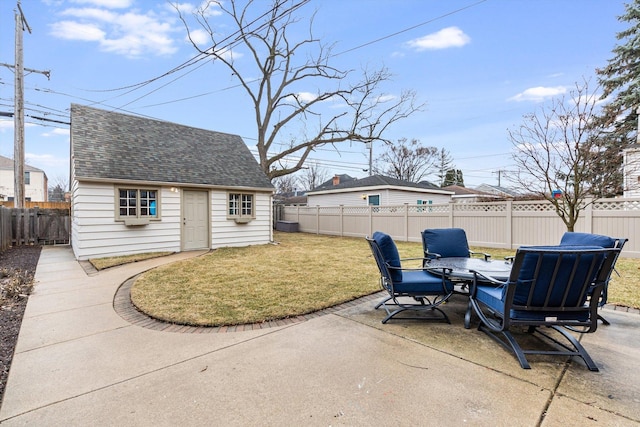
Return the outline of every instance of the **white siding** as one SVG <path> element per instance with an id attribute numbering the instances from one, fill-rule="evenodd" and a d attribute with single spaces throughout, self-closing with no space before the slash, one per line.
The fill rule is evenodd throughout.
<path id="1" fill-rule="evenodd" d="M 121 222 L 115 222 L 115 185 L 78 182 L 74 181 L 72 185 L 72 245 L 76 258 L 82 260 L 139 253 L 169 251 L 178 253 L 181 249 L 181 192 L 171 192 L 169 187 L 161 188 L 160 210 L 161 221 L 151 221 L 149 225 L 127 227 Z M 271 193 L 257 193 L 255 202 L 256 218 L 247 224 L 238 224 L 226 217 L 227 201 L 227 192 L 218 190 L 209 191 L 211 207 L 211 247 L 244 246 L 269 243 L 272 239 L 271 212 Z"/>
<path id="2" fill-rule="evenodd" d="M 36 202 L 42 202 L 47 201 L 47 185 L 44 172 L 40 171 L 29 171 L 30 179 L 30 184 L 25 184 L 25 199 Z M 0 170 L 0 195 L 5 196 L 3 200 L 7 200 L 15 195 L 14 188 L 14 172 L 11 170 L 6 170 Z"/>
<path id="3" fill-rule="evenodd" d="M 640 197 L 640 148 L 632 148 L 624 150 L 623 174 L 624 176 L 624 197 L 629 198 Z"/>
<path id="4" fill-rule="evenodd" d="M 380 195 L 380 205 L 385 206 L 402 205 L 406 203 L 413 205 L 417 203 L 417 200 L 431 201 L 434 204 L 448 203 L 451 199 L 451 195 L 425 192 L 409 191 L 405 191 L 394 189 L 385 189 L 365 190 L 361 189 L 360 191 L 352 192 L 332 193 L 328 194 L 308 195 L 307 202 L 307 206 L 367 206 L 367 198 L 362 197 Z"/>
<path id="5" fill-rule="evenodd" d="M 271 220 L 272 210 L 271 193 L 256 193 L 255 204 L 256 214 L 256 218 L 245 224 L 238 224 L 233 220 L 227 218 L 227 191 L 211 191 L 211 248 L 215 248 L 235 246 L 245 246 L 268 243 L 272 240 L 272 222 Z"/>
<path id="6" fill-rule="evenodd" d="M 142 226 L 125 226 L 123 222 L 115 222 L 115 185 L 88 183 L 74 183 L 72 194 L 72 245 L 76 258 L 80 260 L 95 258 L 133 254 L 137 253 L 169 251 L 174 252 L 180 252 L 180 229 L 181 223 L 180 200 L 180 193 L 171 192 L 169 188 L 161 188 L 160 210 L 161 220 Z"/>

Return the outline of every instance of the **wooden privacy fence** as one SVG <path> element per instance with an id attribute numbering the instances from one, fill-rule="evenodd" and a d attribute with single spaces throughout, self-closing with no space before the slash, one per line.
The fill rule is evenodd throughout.
<path id="1" fill-rule="evenodd" d="M 552 204 L 546 201 L 506 201 L 502 202 L 454 203 L 428 205 L 366 206 L 334 206 L 330 207 L 286 206 L 282 220 L 297 222 L 299 231 L 303 232 L 351 237 L 365 237 L 377 230 L 386 232 L 396 240 L 421 242 L 421 231 L 427 228 L 439 228 L 458 227 L 466 230 L 470 244 L 474 246 L 514 249 L 526 245 L 557 245 L 566 227 L 555 211 Z M 600 234 L 630 239 L 623 251 L 622 256 L 640 258 L 640 198 L 600 199 L 590 204 L 581 212 L 574 231 Z"/>
<path id="2" fill-rule="evenodd" d="M 69 209 L 42 209 L 38 208 L 24 209 L 20 209 L 0 207 L 0 251 L 4 251 L 11 246 L 38 244 L 69 244 L 70 217 Z"/>

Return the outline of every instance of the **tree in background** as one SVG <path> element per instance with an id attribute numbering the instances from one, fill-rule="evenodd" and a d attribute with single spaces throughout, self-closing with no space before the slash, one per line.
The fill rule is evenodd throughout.
<path id="1" fill-rule="evenodd" d="M 412 182 L 419 182 L 434 171 L 433 169 L 437 162 L 438 149 L 434 147 L 426 147 L 420 144 L 420 140 L 414 139 L 410 141 L 406 138 L 400 138 L 396 144 L 391 143 L 385 144 L 385 150 L 378 158 L 376 163 L 375 172 L 394 178 Z"/>
<path id="2" fill-rule="evenodd" d="M 602 149 L 599 131 L 592 126 L 596 111 L 599 96 L 589 90 L 586 80 L 583 85 L 578 85 L 565 96 L 555 98 L 547 105 L 540 108 L 538 112 L 525 115 L 522 123 L 518 128 L 508 131 L 509 137 L 515 149 L 513 158 L 519 170 L 517 174 L 510 174 L 509 177 L 522 187 L 550 201 L 569 231 L 573 231 L 580 211 L 587 206 L 589 197 L 598 197 L 602 190 L 602 183 L 611 182 L 610 171 L 604 171 L 599 167 L 607 161 L 613 161 L 617 159 L 609 159 L 607 150 Z"/>
<path id="3" fill-rule="evenodd" d="M 277 194 L 281 194 L 292 193 L 301 188 L 299 184 L 298 179 L 295 175 L 291 174 L 290 175 L 282 176 L 273 179 L 273 185 L 275 186 Z"/>
<path id="4" fill-rule="evenodd" d="M 210 58 L 227 67 L 233 77 L 248 96 L 255 115 L 257 129 L 256 144 L 260 166 L 270 179 L 290 174 L 302 169 L 309 155 L 318 147 L 354 141 L 369 142 L 384 139 L 385 130 L 392 124 L 410 115 L 422 107 L 415 105 L 415 91 L 405 91 L 396 97 L 383 93 L 382 86 L 392 77 L 386 67 L 373 71 L 364 70 L 359 80 L 351 83 L 352 70 L 342 70 L 330 65 L 333 57 L 332 45 L 326 44 L 312 34 L 313 18 L 303 32 L 297 32 L 300 20 L 295 15 L 309 0 L 237 1 L 206 1 L 194 14 L 195 22 L 188 20 L 181 11 L 182 5 L 174 5 L 187 30 L 189 40 L 202 57 Z M 204 33 L 208 40 L 206 44 L 200 42 Z M 296 39 L 295 33 L 306 35 Z M 314 88 L 315 92 L 302 92 Z"/>
<path id="5" fill-rule="evenodd" d="M 450 170 L 454 169 L 453 160 L 450 154 L 445 148 L 441 148 L 437 155 L 437 164 L 438 172 L 437 176 L 439 180 L 439 185 L 444 188 L 447 174 Z"/>
<path id="6" fill-rule="evenodd" d="M 326 170 L 317 165 L 317 163 L 310 163 L 303 171 L 300 177 L 300 180 L 304 189 L 309 191 L 320 185 L 329 179 L 329 175 Z"/>
<path id="7" fill-rule="evenodd" d="M 445 176 L 442 187 L 446 187 L 451 185 L 455 185 L 459 186 L 464 187 L 464 180 L 462 170 L 458 169 L 448 169 L 445 174 Z"/>
<path id="8" fill-rule="evenodd" d="M 618 33 L 615 37 L 621 42 L 613 48 L 614 57 L 609 60 L 607 66 L 596 70 L 603 90 L 602 97 L 606 102 L 593 125 L 602 129 L 599 138 L 600 149 L 609 153 L 609 159 L 596 166 L 602 175 L 611 177 L 613 181 L 606 184 L 607 191 L 606 196 L 613 196 L 622 193 L 623 178 L 622 173 L 622 157 L 618 153 L 628 146 L 636 142 L 638 123 L 637 109 L 640 105 L 640 92 L 637 85 L 640 80 L 640 0 L 635 0 L 625 5 L 625 12 L 622 16 L 618 17 L 619 21 L 628 23 L 628 28 Z"/>
<path id="9" fill-rule="evenodd" d="M 68 190 L 68 178 L 61 175 L 59 175 L 49 182 L 48 191 L 48 200 L 52 202 L 62 202 L 66 201 L 65 195 Z"/>

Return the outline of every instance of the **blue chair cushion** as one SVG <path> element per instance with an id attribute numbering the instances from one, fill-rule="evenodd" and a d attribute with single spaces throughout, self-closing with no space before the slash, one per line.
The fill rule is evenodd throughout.
<path id="1" fill-rule="evenodd" d="M 561 239 L 560 245 L 563 246 L 569 245 L 576 246 L 599 246 L 605 248 L 614 248 L 617 240 L 608 236 L 595 234 L 575 232 L 565 232 Z"/>
<path id="2" fill-rule="evenodd" d="M 388 234 L 378 231 L 374 232 L 372 237 L 379 247 L 382 253 L 382 255 L 386 263 L 393 267 L 401 268 L 399 253 L 393 239 Z M 401 270 L 389 269 L 389 273 L 391 276 L 391 280 L 395 283 L 403 281 L 403 274 Z"/>
<path id="3" fill-rule="evenodd" d="M 545 311 L 536 312 L 532 311 L 515 310 L 511 309 L 509 318 L 522 321 L 537 321 L 544 322 L 547 317 L 554 317 L 560 320 L 571 320 L 584 321 L 588 320 L 589 314 L 585 308 L 585 313 L 581 312 Z M 503 287 L 483 286 L 477 286 L 476 300 L 483 303 L 493 311 L 504 317 L 504 303 L 503 298 L 504 294 Z"/>
<path id="4" fill-rule="evenodd" d="M 441 229 L 425 229 L 422 234 L 423 242 L 423 246 L 425 250 L 431 253 L 436 253 L 444 257 L 469 257 L 469 248 L 467 238 L 464 229 L 458 228 L 445 228 Z"/>
<path id="5" fill-rule="evenodd" d="M 420 270 L 403 271 L 403 280 L 399 283 L 394 282 L 394 292 L 398 293 L 402 293 L 422 295 L 440 295 L 452 292 L 453 290 L 453 283 L 445 279 L 444 290 L 443 287 L 443 278 L 428 272 Z"/>
<path id="6" fill-rule="evenodd" d="M 538 262 L 538 255 L 534 253 L 527 253 L 524 258 L 517 280 L 516 289 L 513 303 L 517 305 L 527 305 L 530 291 L 530 286 L 535 274 Z M 538 281 L 530 306 L 540 306 L 544 305 L 550 283 L 545 284 L 540 280 L 550 282 L 555 268 L 557 259 L 560 255 L 556 252 L 542 255 L 542 262 L 538 276 Z M 581 256 L 580 265 L 584 268 L 578 268 L 573 279 L 575 286 L 571 286 L 565 305 L 576 306 L 585 302 L 587 295 L 580 295 L 580 284 L 584 283 L 586 276 L 589 272 L 589 267 L 595 256 L 601 257 L 600 263 L 604 260 L 603 254 L 586 254 Z M 558 273 L 557 280 L 569 280 L 576 255 L 564 255 L 562 259 Z M 569 251 L 598 249 L 603 249 L 599 246 L 538 246 L 528 248 L 535 249 L 564 250 Z M 558 287 L 558 292 L 552 293 L 548 306 L 558 306 L 562 305 L 563 292 Z M 599 263 L 591 272 L 590 282 L 594 280 L 600 265 Z M 579 297 L 583 300 L 578 301 Z"/>

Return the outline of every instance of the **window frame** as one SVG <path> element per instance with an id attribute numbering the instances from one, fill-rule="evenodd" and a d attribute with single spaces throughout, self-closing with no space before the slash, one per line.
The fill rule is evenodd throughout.
<path id="1" fill-rule="evenodd" d="M 226 211 L 227 219 L 232 220 L 238 223 L 246 223 L 256 218 L 256 193 L 252 192 L 234 191 L 227 191 L 226 198 Z M 251 197 L 251 204 L 250 208 L 251 210 L 250 214 L 242 213 L 246 208 L 242 206 L 244 202 L 243 197 Z M 238 199 L 236 202 L 237 206 L 232 207 L 232 202 L 231 197 L 236 195 Z M 232 213 L 232 209 L 236 212 L 237 213 Z"/>
<path id="2" fill-rule="evenodd" d="M 129 186 L 123 185 L 121 186 L 115 186 L 114 199 L 115 221 L 119 222 L 123 222 L 127 225 L 144 225 L 148 224 L 152 221 L 161 221 L 161 189 L 157 187 L 147 186 L 139 186 L 133 185 Z M 121 215 L 120 210 L 120 191 L 136 191 L 136 204 L 135 202 L 136 215 Z M 155 192 L 156 196 L 154 200 L 156 201 L 156 212 L 155 216 L 141 214 L 141 210 L 143 208 L 141 201 L 141 193 L 144 191 L 150 191 Z M 151 205 L 146 208 L 151 210 Z"/>

